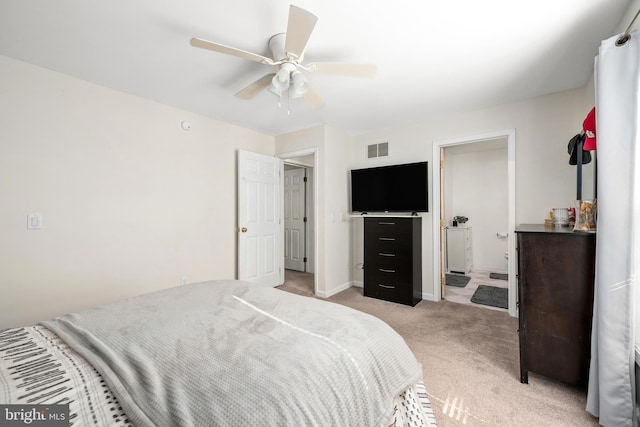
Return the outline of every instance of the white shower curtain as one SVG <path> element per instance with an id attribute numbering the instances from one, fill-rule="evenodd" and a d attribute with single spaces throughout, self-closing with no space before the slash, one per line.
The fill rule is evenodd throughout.
<path id="1" fill-rule="evenodd" d="M 587 405 L 587 410 L 598 418 L 602 426 L 637 426 L 637 421 L 634 416 L 635 386 L 635 290 L 640 251 L 640 169 L 638 144 L 640 62 L 640 45 L 637 30 L 623 46 L 615 46 L 619 36 L 603 41 L 595 64 L 598 206 L 595 289 L 591 360 Z"/>

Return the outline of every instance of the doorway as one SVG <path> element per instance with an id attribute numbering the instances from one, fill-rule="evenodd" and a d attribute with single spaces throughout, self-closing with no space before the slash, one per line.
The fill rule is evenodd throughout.
<path id="1" fill-rule="evenodd" d="M 434 216 L 433 227 L 433 254 L 439 254 L 439 262 L 434 262 L 434 299 L 438 301 L 446 296 L 445 277 L 447 270 L 445 261 L 446 255 L 445 251 L 446 227 L 452 227 L 452 216 L 465 216 L 465 212 L 455 212 L 456 208 L 451 202 L 446 200 L 447 193 L 444 189 L 444 184 L 447 179 L 447 175 L 445 163 L 448 149 L 450 153 L 472 153 L 484 147 L 490 147 L 506 143 L 506 200 L 506 225 L 491 231 L 482 230 L 485 237 L 493 232 L 494 243 L 505 240 L 507 249 L 504 254 L 499 254 L 505 257 L 506 266 L 508 297 L 508 310 L 511 316 L 517 316 L 516 299 L 515 256 L 515 129 L 454 139 L 433 142 L 433 164 L 440 167 L 439 173 L 434 172 L 433 197 Z M 485 200 L 484 205 L 491 205 L 491 200 Z M 475 180 L 482 180 L 482 176 L 476 176 Z M 494 261 L 495 267 L 499 267 L 498 263 Z"/>
<path id="2" fill-rule="evenodd" d="M 291 270 L 301 272 L 307 272 L 306 228 L 307 220 L 306 208 L 307 180 L 307 168 L 286 162 L 284 164 L 284 188 L 283 192 L 284 204 L 283 214 L 284 228 L 284 266 L 286 270 Z"/>
<path id="3" fill-rule="evenodd" d="M 293 292 L 310 296 L 316 295 L 317 286 L 314 272 L 317 249 L 316 244 L 317 240 L 315 222 L 317 206 L 316 175 L 317 171 L 316 162 L 316 148 L 277 155 L 284 161 L 283 200 L 283 207 L 284 248 L 283 253 L 285 270 L 283 286 Z"/>
<path id="4" fill-rule="evenodd" d="M 444 201 L 441 214 L 445 222 L 445 291 L 441 297 L 448 301 L 507 312 L 508 296 L 508 241 L 507 216 L 508 212 L 507 159 L 507 139 L 503 138 L 444 147 L 442 159 L 444 163 L 441 197 Z"/>

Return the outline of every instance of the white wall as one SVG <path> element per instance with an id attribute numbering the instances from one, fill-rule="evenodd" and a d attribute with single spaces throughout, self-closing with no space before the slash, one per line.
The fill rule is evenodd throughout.
<path id="1" fill-rule="evenodd" d="M 508 269 L 507 262 L 504 256 L 508 249 L 507 238 L 499 238 L 498 233 L 508 233 L 508 185 L 507 162 L 507 139 L 484 141 L 445 148 L 444 165 L 445 177 L 444 194 L 445 206 L 444 217 L 450 226 L 453 216 L 466 216 L 470 220 L 464 225 L 472 228 L 473 268 L 506 273 Z"/>
<path id="2" fill-rule="evenodd" d="M 614 33 L 615 34 L 621 33 L 625 31 L 632 21 L 634 17 L 640 8 L 640 0 L 631 0 L 629 5 Z M 636 21 L 631 28 L 631 32 L 639 28 L 640 28 L 640 18 L 636 20 Z"/>
<path id="3" fill-rule="evenodd" d="M 0 259 L 0 328 L 28 324 L 68 312 L 142 293 L 178 285 L 183 274 L 193 281 L 236 277 L 236 149 L 243 149 L 270 155 L 274 153 L 274 138 L 116 91 L 0 56 Z M 43 213 L 43 229 L 36 231 L 26 231 L 26 215 L 31 212 Z M 189 132 L 181 131 L 179 124 L 184 119 L 193 125 Z"/>
<path id="4" fill-rule="evenodd" d="M 321 125 L 304 130 L 283 135 L 276 136 L 276 153 L 280 155 L 307 149 L 316 149 L 316 186 L 317 202 L 315 227 L 317 232 L 315 278 L 317 286 L 316 291 L 319 296 L 328 297 L 350 286 L 351 278 L 350 271 L 351 259 L 350 226 L 348 213 L 348 173 L 352 138 L 343 132 L 325 125 Z"/>
<path id="5" fill-rule="evenodd" d="M 516 129 L 516 223 L 542 223 L 550 207 L 569 206 L 575 197 L 576 189 L 575 167 L 568 165 L 567 145 L 570 138 L 581 131 L 584 118 L 593 105 L 593 87 L 586 87 L 548 95 L 515 103 L 441 117 L 430 118 L 414 125 L 368 133 L 355 137 L 352 149 L 352 168 L 420 161 L 430 161 L 430 176 L 438 170 L 432 163 L 432 142 L 511 129 Z M 423 215 L 423 295 L 434 295 L 433 263 L 439 254 L 432 254 L 432 213 Z M 366 144 L 389 141 L 390 155 L 388 159 L 371 161 L 366 159 Z M 363 261 L 362 242 L 358 227 L 352 230 L 353 247 L 352 264 L 355 278 L 360 274 L 354 267 Z M 593 169 L 592 164 L 585 167 L 584 174 L 585 186 L 583 197 L 587 198 L 592 196 Z M 437 201 L 430 199 L 430 210 Z M 430 198 L 434 191 L 430 187 Z"/>
<path id="6" fill-rule="evenodd" d="M 350 153 L 352 137 L 332 127 L 325 126 L 325 159 L 326 163 L 325 178 L 325 211 L 327 222 L 325 248 L 326 253 L 325 257 L 327 264 L 326 287 L 327 297 L 352 286 L 351 267 L 352 263 L 351 252 L 349 205 L 349 185 Z"/>

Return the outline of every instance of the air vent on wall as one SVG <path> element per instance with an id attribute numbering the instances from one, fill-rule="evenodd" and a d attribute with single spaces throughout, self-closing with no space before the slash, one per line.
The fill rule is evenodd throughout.
<path id="1" fill-rule="evenodd" d="M 367 156 L 370 160 L 372 158 L 383 157 L 388 157 L 388 141 L 383 143 L 373 144 L 367 146 Z"/>

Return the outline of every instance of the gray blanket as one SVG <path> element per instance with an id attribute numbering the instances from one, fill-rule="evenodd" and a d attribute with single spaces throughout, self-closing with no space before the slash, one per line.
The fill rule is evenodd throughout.
<path id="1" fill-rule="evenodd" d="M 421 377 L 421 368 L 401 337 L 381 320 L 346 307 L 244 282 L 230 281 L 212 281 L 155 292 L 47 321 L 42 324 L 55 332 L 71 347 L 87 359 L 103 376 L 133 423 L 138 426 L 381 426 L 389 420 L 394 397 Z"/>

